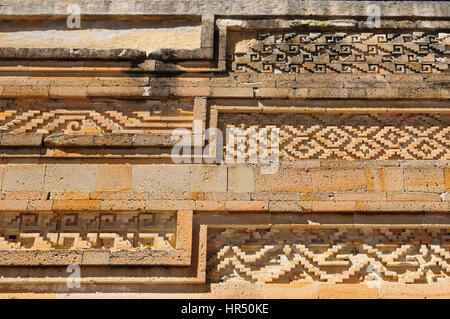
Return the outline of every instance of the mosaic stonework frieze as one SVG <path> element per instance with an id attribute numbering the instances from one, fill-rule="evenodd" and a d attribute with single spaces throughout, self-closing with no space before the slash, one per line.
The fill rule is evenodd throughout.
<path id="1" fill-rule="evenodd" d="M 46 135 L 57 133 L 70 134 L 100 134 L 104 133 L 115 134 L 142 134 L 163 133 L 170 134 L 173 129 L 180 128 L 192 128 L 193 114 L 193 104 L 188 101 L 178 100 L 151 100 L 141 103 L 100 103 L 81 104 L 73 103 L 68 105 L 49 103 L 42 103 L 30 105 L 23 103 L 16 103 L 3 105 L 0 110 L 0 133 L 34 133 Z"/>
<path id="2" fill-rule="evenodd" d="M 266 128 L 270 132 L 271 128 L 279 128 L 279 153 L 282 158 L 291 160 L 312 159 L 372 160 L 388 160 L 392 159 L 409 160 L 450 160 L 450 116 L 446 114 L 352 114 L 296 114 L 279 112 L 279 114 L 231 113 L 220 113 L 219 118 L 219 126 L 223 129 L 239 129 L 244 135 L 261 128 Z M 247 156 L 251 152 L 249 139 L 243 139 L 247 144 L 234 149 L 243 149 Z"/>
<path id="3" fill-rule="evenodd" d="M 87 250 L 92 249 L 119 250 L 174 249 L 176 236 L 176 213 L 68 213 L 64 214 L 46 213 L 1 213 L 0 218 L 0 250 L 51 250 L 55 249 L 74 250 Z"/>
<path id="4" fill-rule="evenodd" d="M 348 227 L 342 226 L 314 228 L 289 226 L 258 229 L 210 229 L 208 235 L 208 279 L 213 282 L 303 283 L 307 282 L 352 283 L 369 282 L 373 284 L 383 281 L 411 284 L 430 283 L 448 279 L 450 275 L 450 237 L 448 227 L 397 227 L 393 226 L 377 227 Z"/>
<path id="5" fill-rule="evenodd" d="M 239 49 L 231 53 L 231 70 L 237 72 L 280 73 L 379 73 L 383 74 L 402 73 L 422 74 L 431 73 L 448 73 L 450 35 L 446 33 L 416 32 L 400 33 L 374 33 L 322 32 L 305 32 L 293 31 L 284 33 L 274 32 L 266 32 L 257 34 L 255 38 L 249 41 L 246 49 Z"/>

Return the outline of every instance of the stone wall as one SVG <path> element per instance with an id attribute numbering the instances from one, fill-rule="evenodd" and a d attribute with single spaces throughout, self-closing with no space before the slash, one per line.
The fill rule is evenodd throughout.
<path id="1" fill-rule="evenodd" d="M 100 297 L 263 298 L 449 298 L 450 294 L 450 122 L 449 93 L 450 3 L 439 1 L 239 1 L 4 1 L 0 8 L 0 297 Z M 68 285 L 72 267 L 79 269 L 79 288 Z M 379 25 L 369 24 L 375 4 L 380 11 Z M 278 132 L 278 138 L 267 141 L 261 132 Z M 66 21 L 79 18 L 80 25 L 71 29 Z M 181 144 L 189 153 L 173 152 Z M 177 129 L 189 135 L 172 136 Z M 215 142 L 217 147 L 207 150 L 208 142 Z M 73 15 L 73 8 L 78 8 L 81 16 Z"/>

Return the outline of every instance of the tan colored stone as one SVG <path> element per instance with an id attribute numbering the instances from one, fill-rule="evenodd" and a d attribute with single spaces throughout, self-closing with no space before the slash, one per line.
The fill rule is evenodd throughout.
<path id="1" fill-rule="evenodd" d="M 83 253 L 83 257 L 82 262 L 83 265 L 108 265 L 109 263 L 110 253 L 109 251 L 93 250 L 88 250 Z"/>
<path id="2" fill-rule="evenodd" d="M 387 194 L 387 198 L 388 200 L 399 201 L 436 201 L 440 202 L 441 201 L 441 197 L 437 194 L 421 193 L 389 193 Z"/>
<path id="3" fill-rule="evenodd" d="M 300 169 L 280 167 L 278 171 L 274 174 L 262 174 L 259 169 L 255 169 L 255 190 L 259 192 L 309 192 L 312 190 L 311 181 L 311 175 L 309 169 Z M 284 183 L 280 183 L 281 180 Z"/>
<path id="4" fill-rule="evenodd" d="M 3 180 L 4 172 L 4 166 L 2 165 L 0 165 L 0 189 L 2 189 Z"/>
<path id="5" fill-rule="evenodd" d="M 450 286 L 448 280 L 442 282 L 427 284 L 410 284 L 388 283 L 382 283 L 379 290 L 379 294 L 380 298 L 387 299 L 433 299 L 437 298 L 448 299 L 450 296 Z"/>
<path id="6" fill-rule="evenodd" d="M 369 288 L 369 286 L 363 283 L 359 284 L 335 284 L 319 283 L 318 292 L 319 290 L 319 299 L 356 299 L 354 298 L 363 299 L 379 299 L 377 288 Z"/>
<path id="7" fill-rule="evenodd" d="M 104 211 L 128 211 L 145 210 L 147 203 L 147 201 L 143 200 L 102 200 L 101 203 L 100 209 Z"/>
<path id="8" fill-rule="evenodd" d="M 384 167 L 376 168 L 366 167 L 365 170 L 367 186 L 367 191 L 403 191 L 403 168 L 389 167 Z"/>
<path id="9" fill-rule="evenodd" d="M 450 168 L 446 168 L 444 171 L 445 177 L 445 189 L 448 193 L 450 190 Z"/>
<path id="10" fill-rule="evenodd" d="M 253 93 L 253 89 L 251 88 L 232 88 L 220 87 L 216 87 L 212 89 L 211 97 L 220 98 L 225 98 L 223 97 L 231 98 L 229 97 L 242 98 L 253 98 L 254 94 Z"/>
<path id="11" fill-rule="evenodd" d="M 96 211 L 100 210 L 101 201 L 99 200 L 54 200 L 53 203 L 53 210 L 58 211 L 77 211 L 81 210 L 86 211 Z"/>
<path id="12" fill-rule="evenodd" d="M 311 168 L 311 183 L 313 187 L 314 191 L 347 191 L 366 190 L 366 179 L 365 174 L 363 169 L 357 168 L 341 168 L 338 167 L 334 168 Z"/>
<path id="13" fill-rule="evenodd" d="M 354 212 L 357 210 L 359 202 L 355 201 L 312 201 L 312 210 L 315 212 Z M 371 202 L 366 202 L 369 203 Z"/>
<path id="14" fill-rule="evenodd" d="M 42 134 L 2 134 L 1 137 L 1 145 L 4 146 L 41 146 L 42 142 L 43 136 Z"/>
<path id="15" fill-rule="evenodd" d="M 43 190 L 45 172 L 46 168 L 44 165 L 33 165 L 10 165 L 6 166 L 3 179 L 2 191 L 39 191 Z"/>
<path id="16" fill-rule="evenodd" d="M 85 200 L 90 199 L 90 193 L 88 192 L 67 191 L 66 191 L 61 191 L 63 192 L 51 192 L 49 193 L 50 197 L 50 199 L 54 199 L 73 200 Z M 95 199 L 97 198 L 93 198 L 91 199 Z"/>
<path id="17" fill-rule="evenodd" d="M 299 212 L 303 212 L 304 209 L 306 205 L 307 204 L 301 201 L 269 201 L 269 212 Z"/>
<path id="18" fill-rule="evenodd" d="M 53 205 L 53 201 L 51 200 L 30 200 L 28 203 L 27 207 L 27 211 L 32 211 L 47 212 L 52 211 Z"/>
<path id="19" fill-rule="evenodd" d="M 223 201 L 203 200 L 196 200 L 195 203 L 195 210 L 198 211 L 225 211 L 225 202 Z"/>
<path id="20" fill-rule="evenodd" d="M 236 165 L 228 167 L 228 191 L 237 192 L 253 192 L 255 189 L 255 179 L 254 168 L 251 166 Z"/>
<path id="21" fill-rule="evenodd" d="M 381 201 L 386 200 L 386 193 L 382 192 L 341 192 L 337 193 L 334 193 L 332 198 L 336 201 Z"/>
<path id="22" fill-rule="evenodd" d="M 175 192 L 180 191 L 203 192 L 207 191 L 212 192 L 222 192 L 226 191 L 227 183 L 227 171 L 226 167 L 218 166 L 197 166 L 189 165 L 177 166 L 173 165 L 153 166 L 138 165 L 132 167 L 132 189 L 139 191 L 144 190 L 150 192 Z"/>
<path id="23" fill-rule="evenodd" d="M 86 165 L 58 164 L 56 165 L 47 165 L 45 178 L 44 189 L 47 191 L 92 191 L 96 188 L 98 176 L 98 165 Z"/>
<path id="24" fill-rule="evenodd" d="M 442 168 L 404 168 L 404 179 L 405 191 L 420 192 L 430 192 L 441 193 L 445 191 L 444 172 Z"/>
<path id="25" fill-rule="evenodd" d="M 225 203 L 225 207 L 227 211 L 233 212 L 238 211 L 249 211 L 266 212 L 268 211 L 268 207 L 269 205 L 267 201 L 226 201 Z"/>
<path id="26" fill-rule="evenodd" d="M 172 200 L 147 200 L 145 208 L 146 210 L 163 211 L 184 210 L 195 209 L 195 203 L 194 201 Z"/>
<path id="27" fill-rule="evenodd" d="M 96 191 L 129 191 L 131 187 L 131 166 L 127 165 L 99 165 L 98 172 L 98 179 L 97 184 Z"/>
<path id="28" fill-rule="evenodd" d="M 26 200 L 0 200 L 0 211 L 16 211 L 14 212 L 21 211 L 26 211 L 28 205 L 28 201 Z"/>
<path id="29" fill-rule="evenodd" d="M 21 199 L 32 200 L 43 200 L 47 199 L 49 193 L 45 192 L 25 191 L 11 191 L 9 192 L 3 192 L 1 196 L 2 196 L 2 199 L 23 200 Z"/>

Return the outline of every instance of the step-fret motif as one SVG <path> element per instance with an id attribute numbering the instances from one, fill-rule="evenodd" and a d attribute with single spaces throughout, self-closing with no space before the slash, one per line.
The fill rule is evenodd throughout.
<path id="1" fill-rule="evenodd" d="M 286 33 L 260 33 L 251 41 L 246 49 L 239 48 L 230 54 L 231 71 L 240 72 L 277 73 L 344 73 L 379 73 L 383 74 L 402 73 L 418 74 L 437 73 L 447 73 L 449 69 L 449 56 L 450 34 L 446 33 L 415 32 L 394 34 L 390 33 L 357 33 L 335 32 L 299 32 L 295 31 Z"/>

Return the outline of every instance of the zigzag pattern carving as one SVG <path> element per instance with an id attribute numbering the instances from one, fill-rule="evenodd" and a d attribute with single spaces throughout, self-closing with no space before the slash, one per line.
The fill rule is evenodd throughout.
<path id="1" fill-rule="evenodd" d="M 207 274 L 210 282 L 223 282 L 240 281 L 270 283 L 283 283 L 318 282 L 341 283 L 368 282 L 373 280 L 406 283 L 430 283 L 450 278 L 450 238 L 448 226 L 424 228 L 419 227 L 398 227 L 388 226 L 377 228 L 365 228 L 338 226 L 323 228 L 298 228 L 287 226 L 283 228 L 257 229 L 210 229 L 208 235 L 208 251 Z"/>
<path id="2" fill-rule="evenodd" d="M 76 134 L 97 133 L 151 134 L 155 132 L 162 133 L 169 133 L 176 128 L 192 128 L 193 114 L 193 104 L 177 100 L 169 100 L 165 102 L 149 100 L 144 104 L 119 105 L 110 103 L 93 103 L 89 106 L 74 106 L 68 107 L 51 105 L 45 106 L 20 104 L 3 107 L 0 113 L 0 132 L 9 133 L 40 133 L 47 135 L 54 133 Z"/>
<path id="3" fill-rule="evenodd" d="M 231 61 L 231 70 L 237 72 L 302 73 L 380 73 L 384 74 L 395 73 L 439 73 L 448 72 L 450 33 L 433 33 L 417 32 L 396 34 L 388 33 L 347 33 L 343 32 L 311 33 L 289 32 L 287 33 L 260 33 L 252 40 L 246 52 L 233 52 L 230 57 Z"/>
<path id="4" fill-rule="evenodd" d="M 0 250 L 24 250 L 77 249 L 137 250 L 148 249 L 175 249 L 176 213 L 104 213 L 100 214 L 92 213 L 69 213 L 65 214 L 41 213 L 37 214 L 1 213 L 0 218 Z"/>
<path id="5" fill-rule="evenodd" d="M 340 114 L 333 115 L 317 114 L 245 114 L 223 113 L 219 117 L 219 127 L 223 130 L 237 128 L 248 134 L 252 130 L 266 127 L 270 133 L 270 128 L 277 127 L 280 131 L 280 156 L 290 160 L 303 159 L 311 159 L 382 160 L 393 159 L 416 160 L 450 160 L 450 116 L 445 114 L 434 115 L 430 114 Z M 250 156 L 249 139 L 246 139 L 246 146 L 234 149 L 245 149 L 245 157 Z"/>

